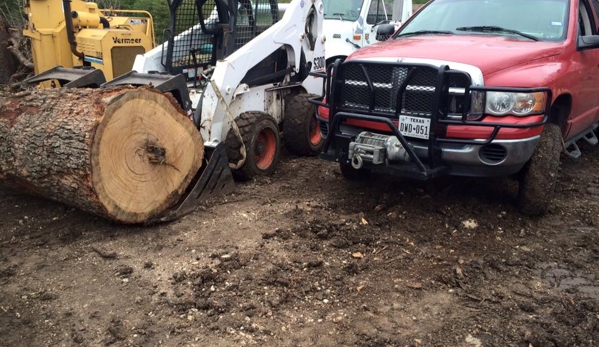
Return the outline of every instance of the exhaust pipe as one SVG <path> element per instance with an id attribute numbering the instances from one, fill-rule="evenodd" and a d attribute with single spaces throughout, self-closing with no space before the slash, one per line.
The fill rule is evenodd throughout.
<path id="1" fill-rule="evenodd" d="M 64 13 L 65 17 L 65 25 L 66 25 L 68 41 L 70 45 L 71 51 L 77 57 L 82 60 L 84 59 L 84 53 L 77 51 L 76 45 L 77 46 L 74 34 L 74 28 L 72 18 L 72 12 L 70 4 L 72 0 L 63 0 Z"/>

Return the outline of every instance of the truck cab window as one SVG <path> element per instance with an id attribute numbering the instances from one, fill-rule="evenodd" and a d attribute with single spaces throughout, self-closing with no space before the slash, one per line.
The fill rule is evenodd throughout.
<path id="1" fill-rule="evenodd" d="M 593 9 L 594 13 L 594 17 L 598 20 L 599 20 L 599 0 L 591 0 L 591 2 Z M 596 22 L 597 33 L 599 33 L 599 23 Z"/>
<path id="2" fill-rule="evenodd" d="M 439 31 L 450 32 L 457 35 L 487 35 L 503 36 L 521 40 L 530 40 L 525 37 L 504 32 L 476 32 L 455 30 L 459 28 L 480 27 L 493 26 L 521 32 L 542 41 L 548 41 L 559 42 L 565 40 L 569 14 L 569 0 L 487 0 L 483 1 L 473 0 L 437 0 L 430 3 L 415 17 L 408 22 L 397 32 L 396 37 L 415 32 Z M 585 11 L 587 15 L 591 11 Z"/>
<path id="3" fill-rule="evenodd" d="M 585 1 L 579 1 L 579 36 L 593 35 L 592 25 L 593 21 L 590 16 L 590 12 L 588 8 L 587 9 L 588 3 Z"/>
<path id="4" fill-rule="evenodd" d="M 360 14 L 364 0 L 352 0 L 348 1 L 346 0 L 342 1 L 338 0 L 323 0 L 324 10 L 324 19 L 338 19 L 344 21 L 353 21 L 357 20 Z"/>
<path id="5" fill-rule="evenodd" d="M 367 24 L 376 24 L 380 22 L 388 19 L 388 13 L 391 13 L 385 7 L 385 2 L 382 0 L 376 0 L 371 3 L 368 13 L 367 18 Z"/>

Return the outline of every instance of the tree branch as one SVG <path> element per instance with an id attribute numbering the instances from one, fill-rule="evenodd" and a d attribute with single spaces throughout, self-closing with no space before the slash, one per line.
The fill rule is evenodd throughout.
<path id="1" fill-rule="evenodd" d="M 33 63 L 26 58 L 23 53 L 19 51 L 18 47 L 13 46 L 9 46 L 7 49 L 15 56 L 22 65 L 30 69 L 34 69 Z"/>
<path id="2" fill-rule="evenodd" d="M 33 70 L 34 66 L 31 60 L 25 56 L 21 49 L 21 45 L 20 34 L 17 30 L 11 30 L 9 41 L 12 44 L 7 49 L 14 55 L 21 64 L 29 69 Z"/>
<path id="3" fill-rule="evenodd" d="M 28 78 L 33 74 L 32 71 L 26 68 L 22 67 L 16 73 L 11 76 L 9 83 L 11 83 L 11 84 L 17 81 L 20 81 Z"/>
<path id="4" fill-rule="evenodd" d="M 14 91 L 22 90 L 27 89 L 27 88 L 29 85 L 25 80 L 20 82 L 10 84 L 10 88 Z"/>

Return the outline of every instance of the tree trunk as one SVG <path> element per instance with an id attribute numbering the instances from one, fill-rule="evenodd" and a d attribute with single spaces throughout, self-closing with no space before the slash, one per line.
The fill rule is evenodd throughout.
<path id="1" fill-rule="evenodd" d="M 21 93 L 14 96 L 0 99 L 0 178 L 38 194 L 113 220 L 125 223 L 142 223 L 157 216 L 178 201 L 201 165 L 204 153 L 203 141 L 198 131 L 172 97 L 148 88 L 119 87 L 104 89 L 47 89 Z"/>
<path id="2" fill-rule="evenodd" d="M 8 26 L 5 20 L 0 12 L 0 85 L 4 84 L 8 84 L 12 75 L 16 72 L 18 66 L 12 54 L 8 49 L 8 44 L 10 36 L 8 30 Z"/>

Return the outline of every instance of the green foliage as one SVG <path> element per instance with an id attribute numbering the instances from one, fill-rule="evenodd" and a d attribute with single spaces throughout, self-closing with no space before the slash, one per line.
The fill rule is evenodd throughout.
<path id="1" fill-rule="evenodd" d="M 0 17 L 3 17 L 9 26 L 15 28 L 21 27 L 25 22 L 22 11 L 22 0 L 3 0 L 0 4 Z"/>
<path id="2" fill-rule="evenodd" d="M 129 3 L 127 9 L 145 10 L 151 13 L 153 17 L 157 41 L 162 42 L 162 33 L 164 30 L 169 28 L 170 17 L 170 13 L 168 5 L 167 0 L 124 0 L 123 3 Z"/>

